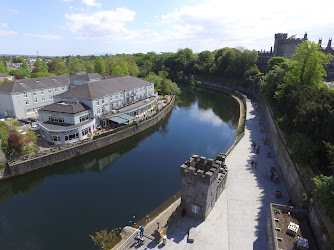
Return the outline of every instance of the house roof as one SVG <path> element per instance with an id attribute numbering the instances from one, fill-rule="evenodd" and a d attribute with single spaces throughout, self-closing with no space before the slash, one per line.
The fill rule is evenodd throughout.
<path id="1" fill-rule="evenodd" d="M 55 87 L 69 85 L 69 76 L 67 75 L 62 75 L 58 76 L 44 77 L 39 78 L 35 78 L 21 79 L 1 85 L 0 86 L 0 93 L 20 93 L 27 92 L 35 90 L 50 88 Z"/>
<path id="2" fill-rule="evenodd" d="M 119 76 L 114 78 L 99 80 L 101 81 L 92 81 L 67 91 L 57 96 L 57 97 L 67 99 L 79 99 L 92 100 L 125 90 L 125 91 L 147 85 L 152 83 L 135 77 L 129 76 Z"/>
<path id="3" fill-rule="evenodd" d="M 80 103 L 80 102 L 68 104 L 69 103 L 58 102 L 60 103 L 55 103 L 45 106 L 38 111 L 42 111 L 55 112 L 60 113 L 75 114 L 83 111 L 90 110 L 90 108 L 86 105 L 84 103 Z"/>
<path id="4" fill-rule="evenodd" d="M 2 73 L 0 73 L 0 77 L 10 77 L 12 76 Z"/>

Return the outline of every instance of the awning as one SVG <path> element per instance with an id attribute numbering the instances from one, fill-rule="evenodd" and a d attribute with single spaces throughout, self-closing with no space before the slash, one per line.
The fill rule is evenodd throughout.
<path id="1" fill-rule="evenodd" d="M 118 117 L 111 117 L 113 118 L 109 118 L 109 120 L 115 122 L 119 124 L 127 123 L 128 121 L 128 120 Z"/>
<path id="2" fill-rule="evenodd" d="M 134 120 L 136 117 L 126 114 L 122 114 L 122 115 L 117 116 L 123 119 L 125 119 L 131 121 L 129 120 Z"/>

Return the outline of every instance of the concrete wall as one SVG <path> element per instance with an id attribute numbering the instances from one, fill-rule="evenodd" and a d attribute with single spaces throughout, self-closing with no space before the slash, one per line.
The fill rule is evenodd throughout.
<path id="1" fill-rule="evenodd" d="M 68 148 L 64 147 L 54 148 L 54 152 L 46 155 L 37 157 L 32 159 L 28 159 L 24 161 L 9 163 L 7 169 L 8 174 L 4 178 L 12 177 L 13 176 L 23 174 L 27 172 L 31 171 L 63 161 L 67 160 L 85 153 L 87 153 L 120 141 L 133 135 L 141 132 L 154 125 L 159 121 L 167 114 L 172 110 L 173 105 L 175 101 L 175 97 L 173 97 L 172 101 L 163 109 L 155 116 L 148 120 L 144 121 L 137 126 L 131 127 L 122 131 L 118 132 L 114 134 L 91 141 L 82 141 L 76 146 Z"/>

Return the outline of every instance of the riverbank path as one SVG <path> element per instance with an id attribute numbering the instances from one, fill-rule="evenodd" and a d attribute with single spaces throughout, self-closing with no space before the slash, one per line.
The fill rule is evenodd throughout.
<path id="1" fill-rule="evenodd" d="M 214 249 L 228 249 L 232 250 L 249 249 L 266 249 L 266 225 L 269 207 L 270 203 L 287 204 L 288 198 L 287 192 L 281 179 L 276 183 L 270 179 L 270 167 L 274 166 L 278 169 L 274 158 L 267 158 L 267 152 L 273 153 L 270 146 L 270 136 L 266 132 L 258 106 L 256 99 L 248 97 L 246 102 L 247 106 L 245 133 L 243 137 L 226 159 L 226 164 L 229 170 L 227 183 L 225 189 L 217 201 L 213 209 L 205 221 L 201 221 L 186 217 L 182 218 L 167 234 L 167 244 L 157 243 L 153 241 L 146 243 L 141 249 Z M 187 243 L 187 237 L 190 228 L 195 228 L 193 243 Z M 278 198 L 275 197 L 275 190 L 281 191 L 283 198 Z M 257 160 L 258 164 L 256 168 L 250 163 Z M 264 137 L 269 140 L 269 142 L 266 146 L 263 142 Z M 260 145 L 260 151 L 256 154 L 256 148 Z M 256 142 L 255 150 L 252 145 L 252 141 Z M 277 170 L 279 178 L 281 177 L 280 172 Z"/>

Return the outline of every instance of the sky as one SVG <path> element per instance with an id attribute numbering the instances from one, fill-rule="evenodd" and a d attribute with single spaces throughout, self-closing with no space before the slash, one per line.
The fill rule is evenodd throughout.
<path id="1" fill-rule="evenodd" d="M 190 48 L 196 53 L 206 50 L 212 51 L 226 47 L 242 47 L 252 50 L 269 50 L 274 44 L 274 33 L 288 33 L 288 36 L 296 34 L 302 38 L 307 31 L 309 40 L 317 42 L 320 37 L 323 41 L 322 46 L 327 46 L 328 39 L 334 36 L 334 0 L 315 1 L 285 0 L 274 1 L 262 0 L 170 0 L 166 1 L 156 0 L 12 0 L 8 1 L 2 0 L 1 4 L 0 27 L 0 54 L 36 55 L 45 56 L 88 55 L 126 53 L 126 54 L 154 52 L 175 52 L 179 49 Z"/>

